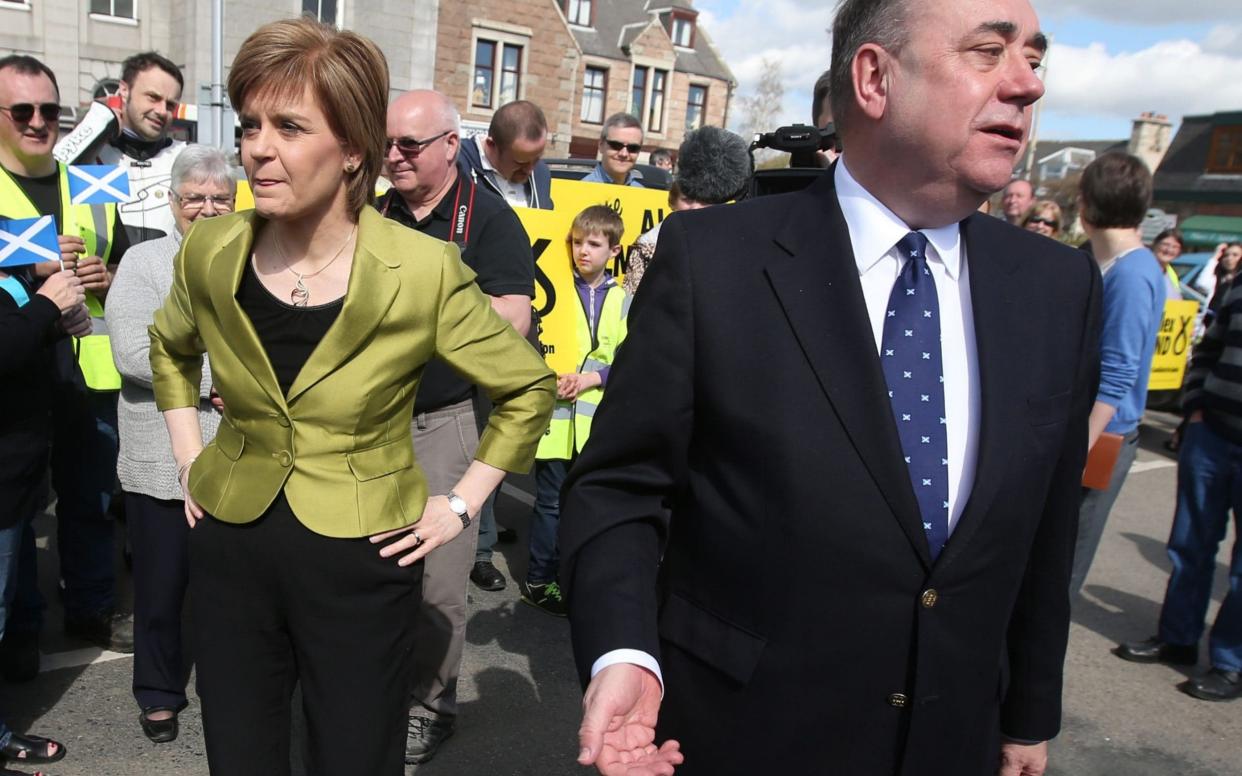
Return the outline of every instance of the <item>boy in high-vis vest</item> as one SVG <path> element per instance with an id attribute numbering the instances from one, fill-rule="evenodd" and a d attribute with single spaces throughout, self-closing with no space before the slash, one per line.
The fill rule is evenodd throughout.
<path id="1" fill-rule="evenodd" d="M 578 371 L 558 375 L 557 387 L 558 399 L 549 428 L 542 439 L 536 455 L 535 471 L 537 488 L 530 533 L 530 558 L 526 579 L 520 586 L 522 600 L 548 613 L 566 617 L 566 603 L 558 584 L 559 558 L 557 543 L 559 516 L 559 495 L 569 467 L 589 437 L 592 419 L 601 400 L 617 350 L 626 333 L 626 320 L 630 298 L 605 267 L 619 255 L 624 225 L 618 214 L 606 206 L 592 206 L 580 212 L 573 222 L 569 238 L 578 300 L 576 334 Z"/>

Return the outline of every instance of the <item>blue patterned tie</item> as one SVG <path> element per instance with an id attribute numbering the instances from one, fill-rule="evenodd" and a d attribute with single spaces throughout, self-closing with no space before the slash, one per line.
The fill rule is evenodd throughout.
<path id="1" fill-rule="evenodd" d="M 948 458 L 938 298 L 926 258 L 927 238 L 917 232 L 910 232 L 897 243 L 898 253 L 905 262 L 892 290 L 884 319 L 881 360 L 902 447 L 933 562 L 948 540 Z"/>

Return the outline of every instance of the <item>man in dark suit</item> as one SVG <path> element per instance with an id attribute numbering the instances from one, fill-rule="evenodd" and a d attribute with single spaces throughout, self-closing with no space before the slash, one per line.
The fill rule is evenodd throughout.
<path id="1" fill-rule="evenodd" d="M 1047 44 L 1027 0 L 844 0 L 834 23 L 832 105 L 845 150 L 840 161 L 805 192 L 672 216 L 629 318 L 629 330 L 588 443 L 565 486 L 561 535 L 576 657 L 586 689 L 579 761 L 608 774 L 824 774 L 856 776 L 1036 776 L 1046 769 L 1047 740 L 1057 735 L 1069 612 L 1067 591 L 1090 408 L 1096 389 L 1100 274 L 1084 255 L 975 212 L 982 200 L 1005 185 L 1025 143 L 1032 105 L 1044 92 L 1037 70 Z"/>

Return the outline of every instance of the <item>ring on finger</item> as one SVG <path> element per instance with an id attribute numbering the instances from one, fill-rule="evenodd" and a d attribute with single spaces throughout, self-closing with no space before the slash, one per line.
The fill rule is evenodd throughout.
<path id="1" fill-rule="evenodd" d="M 416 528 L 411 532 L 416 541 L 416 546 L 421 544 L 425 541 Z"/>

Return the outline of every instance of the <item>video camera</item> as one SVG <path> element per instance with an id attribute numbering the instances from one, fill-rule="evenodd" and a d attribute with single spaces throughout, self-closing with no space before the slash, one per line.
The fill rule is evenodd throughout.
<path id="1" fill-rule="evenodd" d="M 771 132 L 757 134 L 749 148 L 753 160 L 754 151 L 761 149 L 770 149 L 791 154 L 789 168 L 762 170 L 756 170 L 752 176 L 749 196 L 759 196 L 796 191 L 805 188 L 824 171 L 817 151 L 842 151 L 834 124 L 829 123 L 824 129 L 798 124 L 781 127 Z"/>

